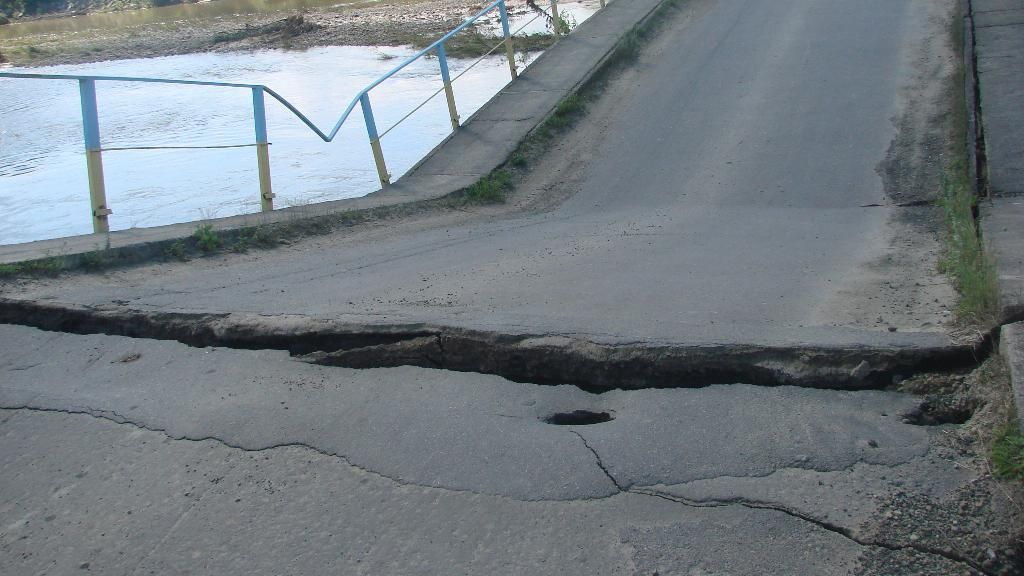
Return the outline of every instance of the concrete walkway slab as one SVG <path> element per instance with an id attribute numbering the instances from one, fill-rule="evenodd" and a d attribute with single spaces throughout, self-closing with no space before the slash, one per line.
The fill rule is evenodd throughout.
<path id="1" fill-rule="evenodd" d="M 982 118 L 985 132 L 985 146 L 988 164 L 988 181 L 992 196 L 1011 196 L 1024 194 L 1024 4 L 1014 1 L 993 3 L 976 1 L 974 18 L 978 82 L 980 86 Z"/>
<path id="2" fill-rule="evenodd" d="M 1021 230 L 1024 225 L 1024 197 L 1011 197 L 986 200 L 980 204 L 980 221 L 983 238 L 996 261 L 1000 295 L 1001 315 L 1004 320 L 1018 318 L 1024 315 L 1024 235 Z"/>

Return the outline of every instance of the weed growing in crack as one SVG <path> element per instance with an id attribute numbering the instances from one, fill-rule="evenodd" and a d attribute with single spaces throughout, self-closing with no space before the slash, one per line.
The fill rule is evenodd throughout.
<path id="1" fill-rule="evenodd" d="M 463 196 L 466 203 L 475 204 L 491 204 L 504 202 L 506 194 L 512 187 L 512 177 L 510 172 L 504 169 L 500 169 L 493 172 L 466 189 Z"/>
<path id="2" fill-rule="evenodd" d="M 942 195 L 939 202 L 945 215 L 947 231 L 947 250 L 940 263 L 940 270 L 950 275 L 959 293 L 958 316 L 963 321 L 981 324 L 989 323 L 996 317 L 999 304 L 999 293 L 995 264 L 991 256 L 985 249 L 979 236 L 975 218 L 976 198 L 966 180 L 966 175 L 960 176 L 947 174 L 943 183 Z"/>
<path id="3" fill-rule="evenodd" d="M 199 249 L 206 254 L 212 253 L 220 248 L 223 244 L 223 240 L 210 224 L 203 224 L 198 226 L 193 236 Z"/>
<path id="4" fill-rule="evenodd" d="M 557 130 L 562 130 L 574 124 L 579 117 L 583 115 L 586 110 L 586 102 L 584 98 L 578 94 L 573 94 L 562 100 L 556 107 L 553 113 L 545 123 L 549 128 Z"/>
<path id="5" fill-rule="evenodd" d="M 54 277 L 59 275 L 66 267 L 66 263 L 63 256 L 49 256 L 45 258 L 11 264 L 0 265 L 0 277 L 29 276 L 47 276 Z"/>
<path id="6" fill-rule="evenodd" d="M 954 151 L 943 175 L 939 204 L 944 213 L 946 225 L 946 251 L 939 263 L 940 270 L 950 276 L 959 294 L 957 317 L 961 322 L 979 325 L 991 325 L 998 316 L 999 302 L 998 279 L 994 260 L 985 248 L 979 233 L 977 221 L 977 194 L 970 178 L 968 151 L 969 141 L 973 136 L 969 128 L 968 103 L 963 89 L 966 71 L 963 62 L 958 62 L 952 85 L 949 105 L 952 113 L 951 138 Z M 949 33 L 957 53 L 961 53 L 965 42 L 962 25 L 955 17 L 950 25 Z"/>
<path id="7" fill-rule="evenodd" d="M 111 263 L 107 253 L 99 250 L 92 251 L 80 254 L 78 258 L 78 264 L 86 270 L 93 271 L 100 270 L 108 267 Z"/>
<path id="8" fill-rule="evenodd" d="M 178 260 L 183 262 L 188 260 L 188 250 L 185 244 L 182 240 L 177 240 L 165 248 L 164 254 L 167 259 L 171 259 Z"/>

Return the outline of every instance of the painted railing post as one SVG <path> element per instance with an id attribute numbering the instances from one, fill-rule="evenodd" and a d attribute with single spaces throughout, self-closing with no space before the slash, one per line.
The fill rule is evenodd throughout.
<path id="1" fill-rule="evenodd" d="M 561 25 L 562 23 L 559 15 L 558 10 L 557 0 L 550 0 L 551 10 L 552 26 L 553 24 L 554 33 L 557 37 L 561 35 Z"/>
<path id="2" fill-rule="evenodd" d="M 370 102 L 368 93 L 364 92 L 360 97 L 360 102 L 375 163 L 382 189 L 390 184 L 390 175 L 388 174 Z"/>
<path id="3" fill-rule="evenodd" d="M 255 131 L 261 208 L 263 212 L 273 211 L 273 200 L 275 196 L 272 190 L 269 155 L 269 145 L 267 131 L 264 92 L 263 86 L 254 86 L 252 90 L 254 123 Z"/>
<path id="4" fill-rule="evenodd" d="M 515 80 L 518 76 L 515 62 L 515 58 L 513 42 L 511 34 L 506 6 L 504 0 L 501 0 L 498 5 L 500 17 L 504 38 L 506 53 L 511 73 L 512 80 Z"/>
<path id="5" fill-rule="evenodd" d="M 446 96 L 451 123 L 453 132 L 458 130 L 459 126 L 459 117 L 452 87 L 446 55 L 443 42 L 437 46 L 436 51 L 439 63 L 441 75 Z"/>
<path id="6" fill-rule="evenodd" d="M 90 194 L 93 229 L 95 233 L 104 233 L 109 232 L 109 225 L 108 216 L 113 212 L 108 208 L 106 200 L 98 119 L 98 112 L 94 80 L 81 78 L 79 82 L 84 138 Z"/>

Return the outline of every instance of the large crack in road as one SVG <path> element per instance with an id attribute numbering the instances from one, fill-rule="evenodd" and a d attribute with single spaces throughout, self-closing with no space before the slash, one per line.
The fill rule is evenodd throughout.
<path id="1" fill-rule="evenodd" d="M 441 326 L 419 325 L 357 325 L 298 317 L 278 318 L 233 314 L 149 312 L 116 307 L 96 308 L 0 298 L 0 322 L 78 334 L 102 334 L 173 340 L 197 347 L 211 346 L 287 350 L 301 360 L 324 365 L 354 368 L 412 366 L 499 375 L 511 381 L 538 384 L 572 384 L 589 391 L 671 387 L 696 387 L 732 382 L 771 386 L 786 385 L 838 389 L 881 389 L 920 373 L 960 370 L 974 366 L 991 352 L 991 338 L 986 336 L 970 342 L 935 346 L 767 346 L 736 344 L 686 345 L 647 343 L 607 345 L 567 335 L 505 334 Z"/>

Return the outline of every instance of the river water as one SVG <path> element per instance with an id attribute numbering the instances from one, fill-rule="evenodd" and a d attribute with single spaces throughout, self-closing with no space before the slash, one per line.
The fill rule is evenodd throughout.
<path id="1" fill-rule="evenodd" d="M 0 79 L 0 245 L 92 232 L 77 82 L 72 81 Z M 246 53 L 208 53 L 5 71 L 151 77 L 265 84 L 289 100 L 325 131 L 332 127 L 354 94 L 414 52 L 410 47 L 320 47 L 304 51 L 269 50 Z M 112 151 L 103 155 L 112 230 L 159 225 L 259 211 L 259 197 L 255 148 Z M 102 147 L 215 146 L 250 144 L 255 140 L 249 89 L 105 82 L 97 83 Z M 266 98 L 275 208 L 362 196 L 379 187 L 363 121 L 358 106 L 332 143 L 325 143 L 275 100 Z M 443 93 L 381 139 L 392 180 L 402 175 L 451 132 Z M 382 133 L 441 86 L 436 58 L 418 60 L 370 92 L 378 129 Z M 508 65 L 502 56 L 490 56 L 453 83 L 460 115 L 466 119 L 509 81 Z M 453 76 L 468 68 L 472 60 L 450 59 Z M 581 22 L 593 11 L 584 8 L 573 15 Z"/>

